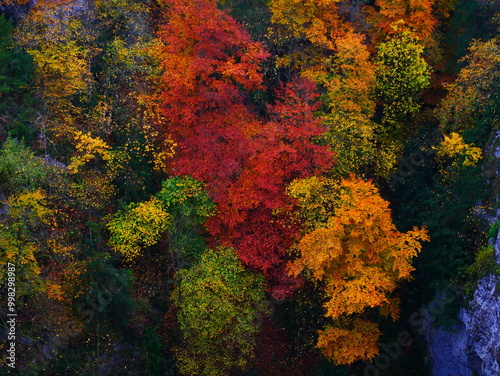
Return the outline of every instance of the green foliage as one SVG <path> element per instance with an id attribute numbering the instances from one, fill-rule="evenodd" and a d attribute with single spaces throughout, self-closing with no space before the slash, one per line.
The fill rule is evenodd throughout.
<path id="1" fill-rule="evenodd" d="M 44 290 L 44 285 L 40 273 L 40 267 L 38 262 L 40 247 L 40 234 L 44 226 L 48 221 L 50 216 L 50 212 L 47 208 L 45 195 L 41 191 L 27 192 L 9 197 L 6 204 L 6 214 L 0 223 L 0 261 L 3 266 L 9 262 L 15 264 L 16 284 L 16 296 L 32 295 Z M 7 274 L 7 268 L 0 268 L 0 284 L 5 285 Z"/>
<path id="2" fill-rule="evenodd" d="M 499 197 L 500 187 L 494 153 L 500 141 L 491 142 L 500 126 L 500 39 L 491 34 L 495 29 L 491 0 L 454 0 L 350 2 L 331 0 L 94 0 L 84 7 L 73 1 L 40 0 L 16 26 L 0 13 L 0 264 L 16 263 L 17 291 L 25 317 L 18 330 L 37 345 L 50 343 L 55 334 L 67 336 L 52 358 L 39 360 L 19 341 L 21 375 L 153 375 L 182 373 L 186 375 L 362 375 L 366 366 L 359 362 L 349 367 L 334 367 L 315 347 L 320 332 L 330 321 L 324 312 L 352 307 L 351 301 L 359 295 L 360 305 L 375 299 L 373 294 L 346 294 L 347 301 L 328 305 L 334 296 L 323 289 L 335 279 L 305 282 L 284 278 L 284 265 L 268 261 L 283 251 L 285 261 L 296 256 L 284 250 L 302 235 L 318 231 L 326 234 L 313 245 L 321 248 L 333 241 L 328 220 L 344 205 L 338 179 L 353 173 L 373 180 L 393 213 L 399 231 L 426 224 L 431 239 L 414 262 L 413 280 L 394 286 L 394 295 L 401 298 L 404 318 L 394 323 L 376 318 L 385 335 L 381 337 L 358 319 L 345 323 L 353 336 L 329 329 L 328 353 L 338 353 L 337 337 L 358 351 L 369 348 L 358 344 L 367 339 L 389 344 L 420 305 L 433 299 L 441 281 L 452 281 L 470 296 L 483 276 L 500 273 L 492 246 L 485 246 L 483 227 L 474 210 L 481 201 L 486 207 Z M 252 207 L 266 203 L 267 198 L 253 188 L 257 185 L 277 196 L 288 192 L 287 200 L 266 206 L 273 215 L 260 217 L 254 208 L 246 214 L 220 205 L 228 214 L 228 229 L 245 216 L 249 224 L 212 236 L 208 250 L 206 227 L 217 208 L 205 187 L 215 175 L 225 177 L 235 200 L 252 200 Z M 265 260 L 269 286 L 283 280 L 293 297 L 266 309 L 264 278 L 243 266 L 233 249 L 225 248 L 231 242 Z M 301 108 L 276 106 L 276 88 L 290 81 L 296 73 L 313 81 L 307 101 L 312 123 L 300 121 Z M 209 134 L 207 149 L 215 155 L 205 182 L 184 175 L 174 158 Z M 293 140 L 309 145 L 305 135 L 314 121 L 325 126 L 315 134 L 315 142 L 332 148 L 337 164 L 324 176 L 312 176 L 319 166 L 310 150 L 296 153 Z M 392 360 L 384 375 L 424 375 L 425 347 L 416 336 L 414 344 Z M 272 139 L 268 152 L 278 160 L 311 161 L 309 173 L 299 163 L 285 184 L 265 177 L 275 174 L 267 158 L 252 159 L 266 138 Z M 191 21 L 217 3 L 232 28 L 232 15 L 239 24 L 228 38 L 211 17 L 196 25 Z M 384 191 L 384 178 L 393 168 L 406 140 L 409 147 L 406 160 L 415 162 L 411 171 L 399 171 L 392 192 Z M 438 117 L 445 141 L 414 147 L 421 135 L 412 136 L 419 126 L 438 128 L 428 117 Z M 384 225 L 370 217 L 358 233 L 371 245 L 384 240 L 369 228 Z M 457 297 L 435 321 L 439 325 L 450 321 L 462 300 Z M 182 71 L 172 58 L 174 49 L 197 58 Z M 352 266 L 335 276 L 339 290 L 353 285 Z M 374 272 L 362 272 L 368 286 L 377 292 L 385 288 Z M 367 246 L 352 242 L 341 249 L 346 259 Z M 431 89 L 425 92 L 427 106 L 421 106 L 421 95 L 429 86 L 431 69 L 422 56 L 435 64 Z M 186 157 L 192 176 L 201 177 L 197 159 Z M 310 271 L 324 263 L 319 252 L 311 252 Z M 298 126 L 288 133 L 280 131 L 285 123 L 269 121 L 274 116 Z M 184 105 L 179 112 L 165 94 L 165 86 L 171 86 L 173 99 Z M 244 27 L 269 50 L 269 56 L 242 31 Z M 171 7 L 190 9 L 182 21 Z M 254 363 L 256 341 L 266 351 Z M 489 237 L 497 237 L 500 221 L 490 226 Z M 238 154 L 236 159 L 221 158 L 225 148 Z M 192 42 L 205 33 L 212 36 L 207 43 Z M 200 107 L 189 99 L 197 95 L 204 101 Z M 0 268 L 0 285 L 5 285 L 5 268 Z M 373 307 L 367 309 L 365 319 L 375 318 Z M 352 206 L 352 212 L 369 208 L 365 204 Z M 116 251 L 117 261 L 107 253 L 110 245 Z M 28 0 L 7 0 L 6 4 L 21 4 Z M 424 157 L 412 160 L 416 147 Z M 123 268 L 132 260 L 133 272 Z M 233 95 L 227 86 L 237 82 Z M 440 21 L 430 14 L 431 4 Z M 43 148 L 46 158 L 36 155 Z M 241 139 L 233 131 L 241 128 Z"/>
<path id="3" fill-rule="evenodd" d="M 301 214 L 305 220 L 305 229 L 312 230 L 319 226 L 326 226 L 329 218 L 339 205 L 340 195 L 340 185 L 334 180 L 329 178 L 313 176 L 309 178 L 297 179 L 291 182 L 287 189 L 287 193 L 298 201 L 301 208 Z"/>
<path id="4" fill-rule="evenodd" d="M 178 275 L 180 283 L 173 296 L 178 312 L 177 316 L 184 335 L 185 345 L 176 352 L 181 372 L 186 375 L 215 376 L 228 374 L 230 370 L 245 369 L 251 364 L 256 335 L 258 331 L 257 315 L 259 303 L 264 299 L 264 281 L 263 277 L 245 269 L 231 248 L 218 248 L 204 252 L 199 262 L 187 270 L 181 270 Z"/>
<path id="5" fill-rule="evenodd" d="M 475 39 L 479 40 L 487 37 L 490 30 L 485 27 L 492 14 L 482 7 L 480 3 L 475 1 L 461 0 L 456 0 L 454 7 L 454 11 L 449 20 L 450 24 L 443 36 L 443 40 L 446 50 L 450 50 L 452 56 L 448 61 L 447 70 L 453 73 L 457 73 L 464 64 L 460 60 L 466 53 L 471 41 Z"/>
<path id="6" fill-rule="evenodd" d="M 324 112 L 320 114 L 325 118 L 324 124 L 328 128 L 323 137 L 336 153 L 337 162 L 331 171 L 339 177 L 347 177 L 350 173 L 361 174 L 366 167 L 374 163 L 375 158 L 383 163 L 381 155 L 375 151 L 374 124 L 372 120 L 375 108 L 375 88 L 376 84 L 375 65 L 372 61 L 369 50 L 361 34 L 350 33 L 336 40 L 335 45 L 337 52 L 332 58 L 328 59 L 324 72 L 312 72 L 307 75 L 311 79 L 325 88 L 322 97 Z"/>
<path id="7" fill-rule="evenodd" d="M 478 281 L 490 274 L 500 275 L 500 265 L 496 264 L 495 249 L 491 244 L 480 248 L 473 263 L 465 268 L 464 271 L 467 277 L 464 287 L 464 292 L 468 298 L 472 298 L 475 290 L 476 290 Z"/>
<path id="8" fill-rule="evenodd" d="M 382 123 L 394 127 L 403 122 L 407 119 L 408 115 L 412 114 L 419 110 L 420 106 L 419 99 L 422 92 L 430 84 L 430 68 L 422 56 L 424 49 L 408 30 L 396 34 L 386 42 L 382 43 L 378 46 L 378 52 L 377 61 L 378 65 L 377 74 L 377 88 L 380 99 L 383 101 L 383 110 Z"/>
<path id="9" fill-rule="evenodd" d="M 142 342 L 142 350 L 145 361 L 144 376 L 156 376 L 160 374 L 162 370 L 163 364 L 163 356 L 161 338 L 159 334 L 152 328 L 148 326 L 145 331 Z"/>
<path id="10" fill-rule="evenodd" d="M 167 179 L 162 184 L 162 189 L 156 196 L 162 203 L 165 208 L 173 217 L 183 221 L 188 222 L 193 225 L 200 225 L 204 223 L 206 219 L 212 215 L 216 205 L 209 199 L 204 188 L 204 183 L 189 176 L 183 177 L 175 177 Z"/>
<path id="11" fill-rule="evenodd" d="M 497 239 L 496 238 L 498 234 L 500 226 L 500 220 L 496 220 L 490 227 L 488 231 L 488 237 Z"/>
<path id="12" fill-rule="evenodd" d="M 20 192 L 24 190 L 35 189 L 40 187 L 47 182 L 49 175 L 49 167 L 27 147 L 12 138 L 8 138 L 5 142 L 0 150 L 0 181 L 2 188 L 12 192 Z"/>
<path id="13" fill-rule="evenodd" d="M 21 139 L 31 140 L 34 134 L 30 121 L 34 111 L 33 110 L 34 102 L 31 93 L 31 88 L 33 84 L 34 72 L 33 60 L 31 56 L 24 52 L 19 47 L 14 41 L 12 36 L 13 32 L 12 20 L 7 20 L 4 14 L 0 14 L 0 129 L 3 125 L 11 136 Z"/>
<path id="14" fill-rule="evenodd" d="M 151 246 L 157 243 L 160 239 L 163 232 L 165 231 L 171 220 L 171 216 L 165 211 L 158 199 L 154 198 L 146 202 L 138 204 L 131 203 L 124 211 L 120 211 L 112 217 L 108 224 L 108 228 L 111 233 L 110 244 L 114 249 L 130 260 L 139 255 L 141 248 Z"/>
<path id="15" fill-rule="evenodd" d="M 169 238 L 171 249 L 176 252 L 180 252 L 184 256 L 198 258 L 205 248 L 205 242 L 201 233 L 202 226 L 207 219 L 214 214 L 215 205 L 209 198 L 206 192 L 204 183 L 189 176 L 169 178 L 162 183 L 162 189 L 158 192 L 156 196 L 161 202 L 166 211 L 172 216 L 172 224 L 169 230 Z"/>
<path id="16" fill-rule="evenodd" d="M 163 233 L 168 230 L 168 237 L 172 251 L 180 253 L 184 256 L 197 256 L 205 249 L 205 243 L 200 231 L 203 224 L 212 214 L 215 208 L 214 204 L 208 197 L 204 189 L 204 183 L 187 176 L 167 179 L 162 184 L 162 189 L 153 197 L 149 201 L 137 204 L 129 204 L 125 210 L 121 210 L 112 217 L 108 224 L 108 228 L 111 232 L 110 245 L 130 260 L 138 256 L 142 248 L 154 245 L 159 241 Z"/>
<path id="17" fill-rule="evenodd" d="M 245 25 L 246 28 L 252 36 L 254 40 L 263 40 L 266 36 L 270 22 L 270 12 L 267 6 L 267 0 L 247 0 L 243 1 L 239 0 L 222 0 L 217 3 L 224 8 L 230 8 L 231 14 L 235 19 Z"/>

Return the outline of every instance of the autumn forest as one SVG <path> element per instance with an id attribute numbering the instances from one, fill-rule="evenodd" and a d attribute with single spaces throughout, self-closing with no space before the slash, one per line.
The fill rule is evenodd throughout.
<path id="1" fill-rule="evenodd" d="M 495 218 L 500 190 L 496 149 L 500 141 L 500 5 L 491 0 L 1 0 L 0 13 L 0 375 L 43 376 L 165 375 L 204 376 L 431 376 L 423 319 L 435 327 L 453 328 L 459 309 L 467 306 L 481 277 L 500 273 L 492 243 L 500 224 Z"/>

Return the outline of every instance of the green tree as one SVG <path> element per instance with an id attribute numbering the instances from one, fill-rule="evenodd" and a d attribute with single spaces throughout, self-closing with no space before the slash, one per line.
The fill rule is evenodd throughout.
<path id="1" fill-rule="evenodd" d="M 20 49 L 13 39 L 13 28 L 11 20 L 5 19 L 5 14 L 0 14 L 0 126 L 4 126 L 11 136 L 21 139 L 31 140 L 34 132 L 31 123 L 33 113 L 34 99 L 31 91 L 31 87 L 34 77 L 34 69 L 32 57 Z"/>
<path id="2" fill-rule="evenodd" d="M 181 372 L 186 375 L 221 376 L 226 375 L 232 370 L 248 368 L 254 355 L 255 340 L 258 329 L 257 314 L 260 303 L 264 298 L 264 281 L 263 277 L 245 269 L 232 248 L 217 248 L 212 250 L 208 249 L 202 255 L 200 261 L 189 269 L 179 271 L 180 284 L 172 294 L 178 310 L 177 316 L 184 336 L 184 347 L 177 349 L 176 354 Z"/>
<path id="3" fill-rule="evenodd" d="M 8 138 L 5 142 L 0 150 L 0 191 L 4 194 L 19 193 L 25 190 L 33 190 L 47 185 L 50 173 L 50 167 L 38 157 L 27 147 L 13 138 Z"/>
<path id="4" fill-rule="evenodd" d="M 113 248 L 124 255 L 128 259 L 132 259 L 139 255 L 141 248 L 157 244 L 163 233 L 167 232 L 171 252 L 175 253 L 178 258 L 189 258 L 199 256 L 206 246 L 201 233 L 202 224 L 213 214 L 215 207 L 204 189 L 204 183 L 188 176 L 169 178 L 162 183 L 162 189 L 147 202 L 129 204 L 126 209 L 120 211 L 112 217 L 108 224 L 108 228 L 111 233 L 110 243 Z"/>
<path id="5" fill-rule="evenodd" d="M 124 255 L 126 259 L 131 260 L 139 256 L 142 248 L 156 244 L 160 239 L 169 224 L 171 217 L 164 209 L 158 199 L 153 198 L 149 201 L 137 204 L 131 203 L 125 210 L 121 211 L 114 215 L 108 224 L 108 228 L 111 233 L 110 244 L 115 250 Z"/>
<path id="6" fill-rule="evenodd" d="M 422 92 L 430 84 L 430 68 L 422 56 L 424 48 L 408 30 L 394 35 L 387 41 L 379 44 L 377 59 L 377 89 L 379 97 L 383 103 L 382 124 L 401 138 L 401 133 L 405 131 L 405 121 L 409 120 L 409 116 L 420 109 L 420 96 Z"/>
<path id="7" fill-rule="evenodd" d="M 172 216 L 171 226 L 169 227 L 168 236 L 171 250 L 176 253 L 182 258 L 195 259 L 199 257 L 205 248 L 205 242 L 202 234 L 203 226 L 206 220 L 214 214 L 215 208 L 215 204 L 211 201 L 206 192 L 204 183 L 188 176 L 169 178 L 162 183 L 162 189 L 158 192 L 156 196 L 161 202 L 165 209 Z"/>

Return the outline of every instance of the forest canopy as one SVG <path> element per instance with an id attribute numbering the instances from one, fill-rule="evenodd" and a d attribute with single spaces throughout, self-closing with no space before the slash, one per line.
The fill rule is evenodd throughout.
<path id="1" fill-rule="evenodd" d="M 477 279 L 497 269 L 488 248 L 488 225 L 479 212 L 490 214 L 497 210 L 495 156 L 500 68 L 499 4 L 485 1 L 453 0 L 340 1 L 336 0 L 4 0 L 0 2 L 0 233 L 1 337 L 9 335 L 8 313 L 16 313 L 15 339 L 1 342 L 0 375 L 339 375 L 365 375 L 385 350 L 384 343 L 399 341 L 398 332 L 410 333 L 403 352 L 380 371 L 385 375 L 425 375 L 429 368 L 422 339 L 407 319 L 432 299 L 448 283 L 462 297 L 441 314 L 439 322 L 452 324 L 460 304 L 465 304 Z M 3 355 L 14 345 L 13 360 Z"/>

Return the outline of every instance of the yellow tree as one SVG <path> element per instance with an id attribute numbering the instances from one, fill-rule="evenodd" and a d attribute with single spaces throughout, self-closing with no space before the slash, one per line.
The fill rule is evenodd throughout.
<path id="1" fill-rule="evenodd" d="M 491 122 L 494 128 L 498 128 L 498 90 L 500 79 L 500 39 L 498 36 L 486 41 L 474 41 L 469 48 L 469 53 L 463 60 L 467 65 L 461 69 L 456 80 L 451 84 L 447 86 L 448 94 L 437 110 L 437 114 L 440 120 L 442 128 L 445 132 L 466 130 L 476 126 L 478 119 L 485 123 Z"/>
<path id="2" fill-rule="evenodd" d="M 339 364 L 350 364 L 357 360 L 372 359 L 378 352 L 377 338 L 381 335 L 377 324 L 365 318 L 364 314 L 368 308 L 378 308 L 381 314 L 397 319 L 399 311 L 397 301 L 392 295 L 400 280 L 409 279 L 412 270 L 411 261 L 421 249 L 420 241 L 428 240 L 427 230 L 415 228 L 407 233 L 399 232 L 392 221 L 388 202 L 381 198 L 377 188 L 370 181 L 366 182 L 352 175 L 347 179 L 342 180 L 337 198 L 324 198 L 324 202 L 338 202 L 333 215 L 315 215 L 316 222 L 313 230 L 308 233 L 298 242 L 297 247 L 300 256 L 288 266 L 290 273 L 295 276 L 307 270 L 312 279 L 323 283 L 327 300 L 325 304 L 326 314 L 331 320 L 330 325 L 320 332 L 317 346 L 323 350 L 323 354 Z M 298 197 L 299 203 L 307 204 L 311 199 L 302 189 Z M 317 205 L 315 211 L 321 207 Z"/>
<path id="3" fill-rule="evenodd" d="M 306 38 L 314 44 L 323 46 L 327 48 L 333 49 L 332 43 L 334 39 L 348 31 L 352 30 L 352 28 L 341 13 L 339 7 L 341 1 L 335 0 L 302 0 L 298 1 L 276 0 L 270 0 L 269 5 L 272 14 L 271 21 L 274 23 L 284 25 L 291 33 L 294 37 L 301 38 Z"/>
<path id="4" fill-rule="evenodd" d="M 439 161 L 443 162 L 447 159 L 452 159 L 452 167 L 468 167 L 475 166 L 482 157 L 482 149 L 473 145 L 475 144 L 469 144 L 465 143 L 462 136 L 456 132 L 452 132 L 449 136 L 444 135 L 444 140 L 435 148 L 436 152 L 436 156 Z"/>
<path id="5" fill-rule="evenodd" d="M 19 283 L 17 294 L 20 296 L 27 295 L 33 295 L 43 290 L 44 287 L 43 280 L 40 276 L 40 267 L 37 258 L 37 254 L 40 250 L 42 228 L 46 226 L 50 220 L 50 212 L 46 205 L 46 198 L 44 194 L 40 189 L 35 191 L 21 193 L 17 195 L 10 196 L 6 203 L 5 208 L 7 215 L 2 218 L 0 225 L 0 259 L 3 264 L 11 263 L 16 265 L 17 280 L 24 283 Z M 7 276 L 7 271 L 3 268 L 0 272 L 0 282 L 4 283 Z"/>
<path id="6" fill-rule="evenodd" d="M 393 155 L 392 163 L 388 164 L 390 169 L 395 164 L 397 155 L 402 153 L 403 143 L 409 132 L 413 131 L 410 127 L 412 118 L 421 109 L 421 94 L 430 85 L 431 68 L 423 57 L 424 48 L 416 35 L 406 30 L 401 31 L 402 23 L 400 22 L 393 25 L 394 30 L 400 31 L 388 40 L 378 45 L 377 66 L 376 74 L 377 78 L 377 95 L 382 104 L 382 117 L 377 136 L 380 150 L 387 155 Z"/>
<path id="7" fill-rule="evenodd" d="M 61 139 L 66 140 L 69 133 L 81 119 L 81 109 L 72 102 L 72 98 L 76 96 L 83 98 L 88 95 L 92 82 L 89 61 L 93 54 L 89 46 L 89 41 L 93 38 L 82 21 L 81 17 L 77 17 L 74 1 L 66 0 L 41 0 L 18 25 L 15 36 L 17 41 L 33 58 L 36 70 L 37 93 L 42 105 L 36 124 L 40 128 L 43 146 L 47 147 L 47 140 L 55 142 Z"/>
<path id="8" fill-rule="evenodd" d="M 335 175 L 346 177 L 349 172 L 359 173 L 363 166 L 375 164 L 374 156 L 379 155 L 375 151 L 374 129 L 375 125 L 372 120 L 375 110 L 375 90 L 376 86 L 375 65 L 370 60 L 370 53 L 362 35 L 350 32 L 336 39 L 333 44 L 336 53 L 333 57 L 325 59 L 325 64 L 303 72 L 303 74 L 323 88 L 323 115 L 328 130 L 323 137 L 336 153 L 337 163 L 333 170 Z"/>
<path id="9" fill-rule="evenodd" d="M 399 132 L 405 132 L 404 124 L 408 117 L 420 110 L 420 94 L 429 86 L 431 69 L 423 57 L 424 48 L 414 34 L 404 30 L 378 46 L 377 88 L 380 99 L 383 100 L 383 113 L 382 122 L 386 127 L 399 128 Z M 399 29 L 400 24 L 393 25 L 395 29 Z"/>
<path id="10" fill-rule="evenodd" d="M 361 15 L 359 3 L 353 2 L 347 4 L 332 0 L 299 0 L 291 2 L 282 0 L 270 0 L 270 6 L 275 34 L 286 41 L 298 41 L 295 46 L 289 47 L 282 57 L 277 59 L 277 64 L 291 67 L 299 70 L 301 74 L 317 84 L 321 92 L 324 105 L 321 115 L 328 129 L 323 140 L 335 150 L 338 162 L 332 170 L 332 176 L 346 177 L 350 171 L 359 174 L 370 169 L 379 175 L 386 176 L 396 163 L 398 148 L 392 146 L 391 141 L 387 142 L 385 133 L 381 131 L 382 127 L 373 121 L 376 105 L 377 67 L 370 52 L 371 48 L 365 36 L 357 30 L 357 25 L 354 21 Z"/>

